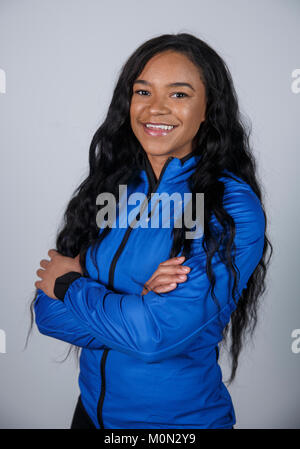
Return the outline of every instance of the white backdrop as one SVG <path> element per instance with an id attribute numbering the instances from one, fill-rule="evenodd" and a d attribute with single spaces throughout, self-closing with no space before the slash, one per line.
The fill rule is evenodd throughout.
<path id="1" fill-rule="evenodd" d="M 0 73 L 1 217 L 0 394 L 0 428 L 69 428 L 79 390 L 77 384 L 78 371 L 73 357 L 63 364 L 55 363 L 66 354 L 67 344 L 39 334 L 36 327 L 27 349 L 23 350 L 29 324 L 29 304 L 35 289 L 36 272 L 40 261 L 55 244 L 56 232 L 66 206 L 74 189 L 87 174 L 88 150 L 93 134 L 104 119 L 121 66 L 142 42 L 160 34 L 184 32 L 191 33 L 204 40 L 224 58 L 230 69 L 239 98 L 241 110 L 253 123 L 252 141 L 265 194 L 265 202 L 269 223 L 269 236 L 274 247 L 274 256 L 267 280 L 267 291 L 259 315 L 259 322 L 253 339 L 241 353 L 236 380 L 229 388 L 234 404 L 237 421 L 235 428 L 300 428 L 300 345 L 292 336 L 293 331 L 300 328 L 299 283 L 299 192 L 300 136 L 299 115 L 300 103 L 299 0 L 191 0 L 183 2 L 178 0 L 151 1 L 139 0 L 0 0 Z M 230 365 L 224 352 L 219 355 L 224 379 L 228 378 Z"/>

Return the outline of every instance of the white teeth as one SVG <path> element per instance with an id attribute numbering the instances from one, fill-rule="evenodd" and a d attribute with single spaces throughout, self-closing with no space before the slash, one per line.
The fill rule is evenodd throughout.
<path id="1" fill-rule="evenodd" d="M 146 124 L 146 127 L 149 128 L 158 128 L 166 130 L 170 130 L 173 129 L 174 126 L 160 125 L 158 125 Z"/>

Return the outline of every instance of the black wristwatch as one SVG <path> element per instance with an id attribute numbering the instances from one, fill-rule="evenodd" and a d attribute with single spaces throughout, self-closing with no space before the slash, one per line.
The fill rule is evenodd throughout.
<path id="1" fill-rule="evenodd" d="M 82 277 L 82 273 L 72 271 L 65 274 L 59 277 L 57 277 L 55 282 L 54 289 L 54 293 L 57 298 L 63 301 L 66 293 L 71 283 L 77 279 L 77 278 Z"/>

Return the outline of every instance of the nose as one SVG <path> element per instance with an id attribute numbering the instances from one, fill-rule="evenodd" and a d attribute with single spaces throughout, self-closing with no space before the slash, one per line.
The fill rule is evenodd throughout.
<path id="1" fill-rule="evenodd" d="M 154 115 L 155 114 L 165 114 L 170 112 L 170 109 L 166 103 L 165 99 L 157 96 L 152 98 L 149 107 L 149 113 Z"/>

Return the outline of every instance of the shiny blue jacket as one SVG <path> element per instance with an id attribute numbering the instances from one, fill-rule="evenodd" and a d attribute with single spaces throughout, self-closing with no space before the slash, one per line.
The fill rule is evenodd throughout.
<path id="1" fill-rule="evenodd" d="M 82 404 L 96 427 L 105 429 L 232 428 L 236 421 L 232 400 L 228 391 L 222 380 L 222 373 L 218 361 L 218 344 L 222 339 L 222 332 L 236 306 L 231 294 L 233 278 L 216 254 L 212 261 L 216 279 L 214 291 L 221 308 L 216 304 L 210 292 L 210 284 L 205 270 L 206 256 L 201 244 L 203 237 L 192 240 L 191 256 L 183 264 L 191 268 L 186 281 L 180 284 L 171 292 L 158 294 L 152 291 L 142 296 L 143 285 L 152 275 L 160 263 L 169 259 L 172 245 L 172 228 L 121 227 L 115 226 L 102 241 L 96 254 L 97 267 L 93 264 L 90 247 L 86 257 L 86 267 L 88 275 L 77 278 L 68 286 L 63 300 L 52 299 L 39 290 L 35 305 L 35 318 L 39 331 L 43 334 L 81 347 L 79 382 Z M 240 295 L 261 258 L 264 245 L 265 220 L 260 202 L 248 184 L 226 170 L 220 179 L 225 185 L 224 206 L 235 222 L 236 228 L 235 242 L 236 247 L 235 262 L 240 274 L 238 289 Z M 139 181 L 127 185 L 127 196 L 136 191 L 148 195 L 152 192 L 180 193 L 189 192 L 188 180 L 201 157 L 191 153 L 183 158 L 169 157 L 157 181 L 147 156 L 139 170 Z M 126 211 L 128 215 L 137 207 L 129 204 Z M 218 228 L 218 223 L 214 215 L 211 221 Z M 152 206 L 149 200 L 149 209 L 143 212 L 148 215 Z M 117 214 L 116 225 L 122 216 L 121 212 Z"/>

